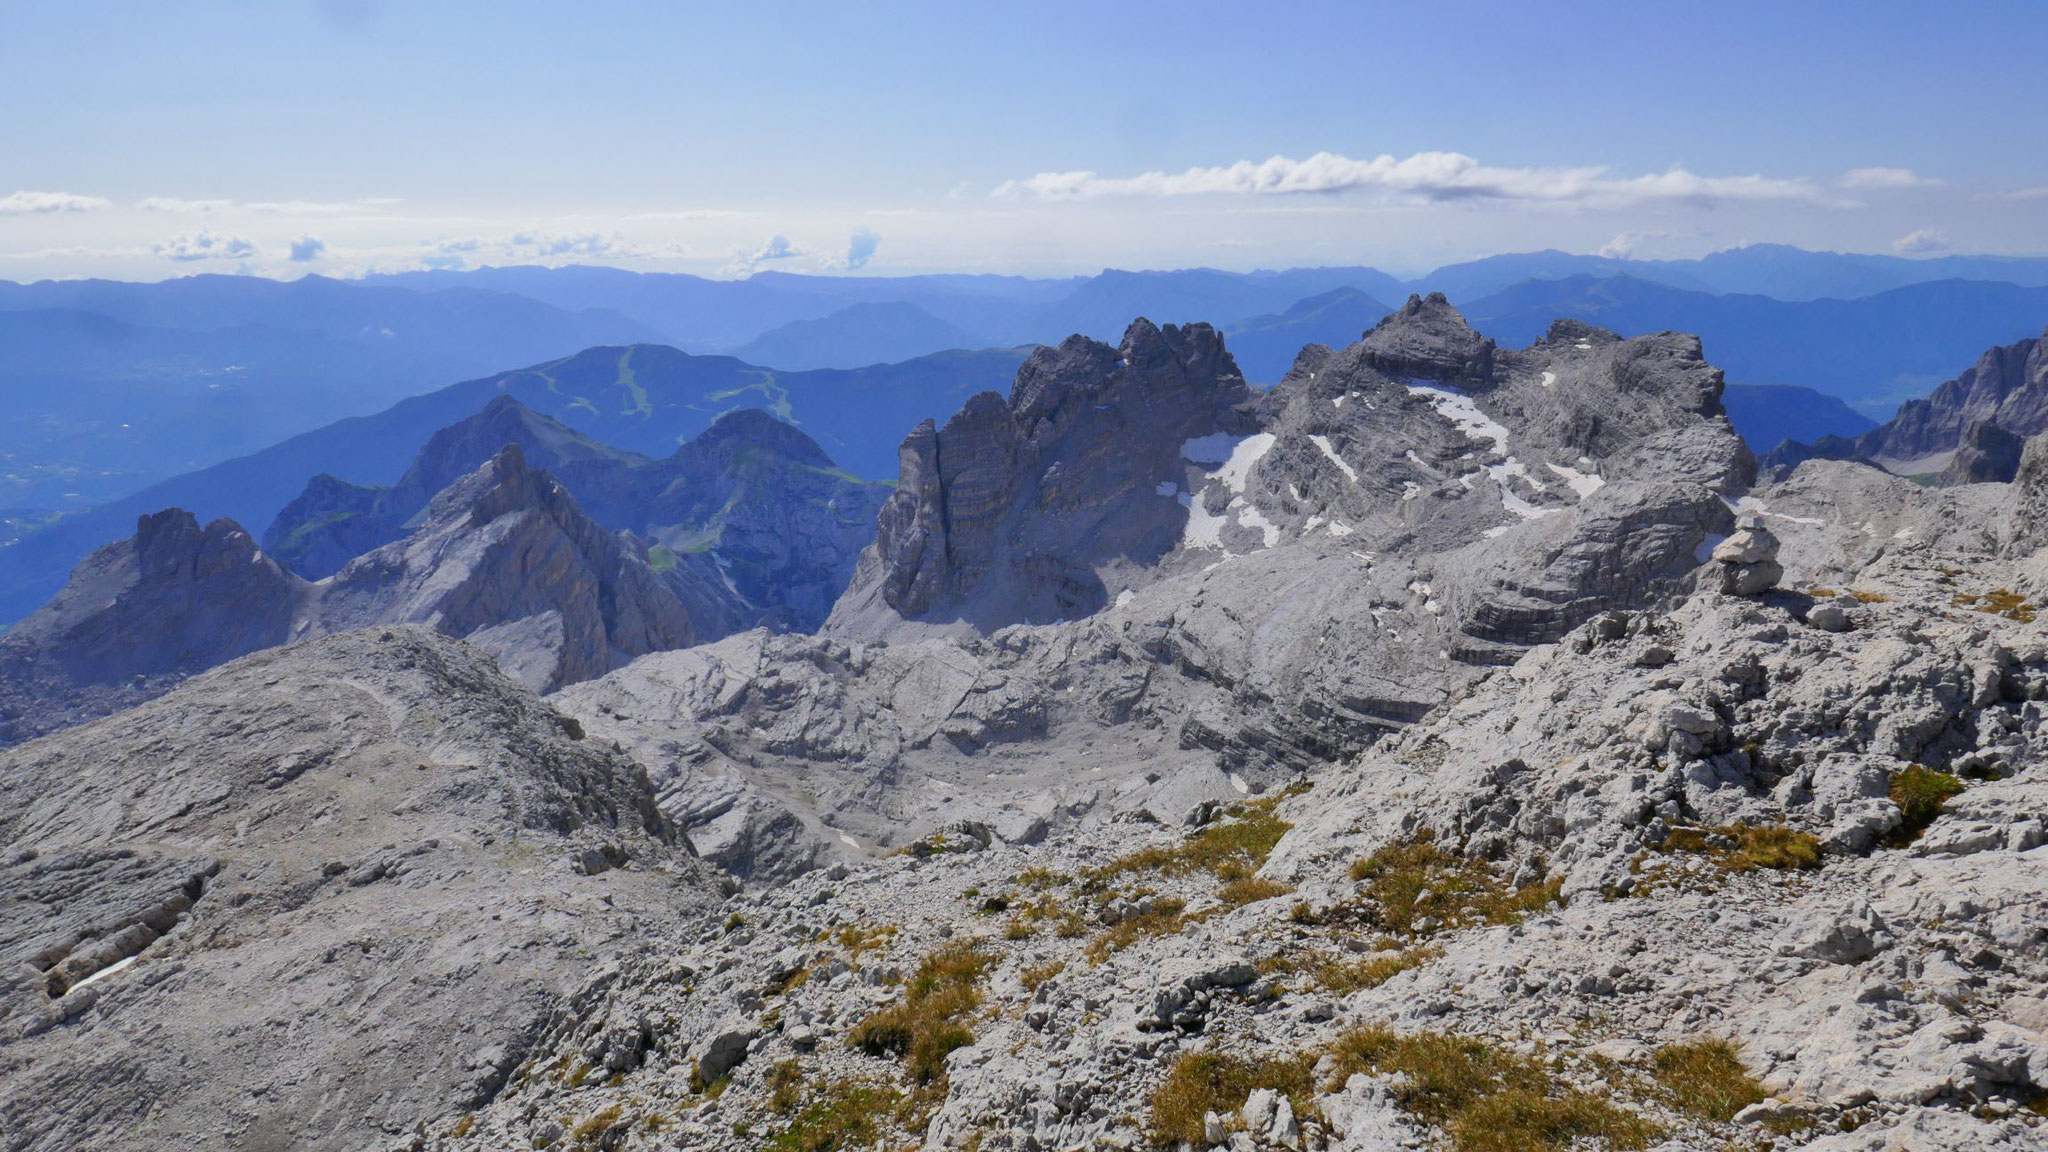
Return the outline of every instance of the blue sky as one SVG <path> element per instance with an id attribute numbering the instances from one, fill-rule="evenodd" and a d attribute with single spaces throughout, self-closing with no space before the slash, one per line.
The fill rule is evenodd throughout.
<path id="1" fill-rule="evenodd" d="M 1370 263 L 1401 272 L 1493 252 L 1544 247 L 1682 257 L 1763 240 L 1857 251 L 2048 253 L 2048 96 L 2029 60 L 2044 14 L 2040 3 L 1629 3 L 692 5 L 248 0 L 236 3 L 7 5 L 0 25 L 0 278 L 93 274 L 144 279 L 206 271 L 345 274 L 433 265 L 584 261 L 732 276 L 754 268 L 873 273 L 954 270 L 1053 274 L 1133 267 Z"/>

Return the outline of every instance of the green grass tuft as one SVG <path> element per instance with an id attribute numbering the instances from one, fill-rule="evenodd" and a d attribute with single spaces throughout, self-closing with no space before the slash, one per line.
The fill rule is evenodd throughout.
<path id="1" fill-rule="evenodd" d="M 1901 826 L 1892 834 L 1891 842 L 1896 846 L 1912 843 L 1941 813 L 1947 800 L 1964 791 L 1965 786 L 1956 776 L 1930 769 L 1916 763 L 1893 775 L 1888 795 L 1901 811 Z"/>
<path id="2" fill-rule="evenodd" d="M 978 983 L 996 959 L 973 941 L 956 941 L 927 956 L 909 982 L 903 999 L 872 1014 L 853 1029 L 848 1038 L 853 1047 L 871 1056 L 892 1055 L 903 1058 L 913 1082 L 920 1087 L 944 1088 L 945 1057 L 956 1049 L 973 1044 L 974 1036 L 965 1021 L 982 1002 Z"/>
<path id="3" fill-rule="evenodd" d="M 1425 934 L 1416 925 L 1426 919 L 1434 922 L 1427 932 L 1443 931 L 1476 923 L 1507 924 L 1518 922 L 1529 913 L 1555 904 L 1560 896 L 1562 877 L 1514 888 L 1501 879 L 1491 864 L 1454 855 L 1440 847 L 1427 829 L 1411 839 L 1388 845 L 1354 865 L 1349 875 L 1363 885 L 1363 895 L 1376 906 L 1375 919 L 1384 930 L 1409 934 Z"/>
<path id="4" fill-rule="evenodd" d="M 1713 1122 L 1727 1122 L 1744 1108 L 1764 1100 L 1765 1094 L 1759 1083 L 1746 1071 L 1733 1044 L 1720 1038 L 1704 1038 L 1661 1047 L 1652 1056 L 1651 1074 L 1664 1091 L 1668 1103 L 1682 1113 Z"/>

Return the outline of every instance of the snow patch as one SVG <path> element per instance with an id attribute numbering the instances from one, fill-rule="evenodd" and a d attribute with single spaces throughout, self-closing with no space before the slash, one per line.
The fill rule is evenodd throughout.
<path id="1" fill-rule="evenodd" d="M 1236 443 L 1228 458 L 1211 476 L 1225 484 L 1233 493 L 1242 494 L 1244 490 L 1250 471 L 1274 445 L 1276 438 L 1272 433 L 1259 433 L 1246 437 Z"/>
<path id="2" fill-rule="evenodd" d="M 1334 538 L 1341 538 L 1353 534 L 1354 529 L 1350 526 L 1339 521 L 1332 521 L 1327 528 L 1327 534 Z"/>
<path id="3" fill-rule="evenodd" d="M 1553 463 L 1545 465 L 1565 482 L 1582 501 L 1605 485 L 1603 477 Z"/>
<path id="4" fill-rule="evenodd" d="M 1539 508 L 1511 490 L 1502 476 L 1497 473 L 1493 475 L 1500 489 L 1502 505 L 1508 511 L 1525 520 L 1539 519 L 1559 510 L 1555 508 Z"/>
<path id="5" fill-rule="evenodd" d="M 1761 501 L 1752 496 L 1745 495 L 1729 507 L 1738 514 L 1749 513 L 1812 526 L 1825 526 L 1828 522 L 1823 519 L 1773 512 Z"/>
<path id="6" fill-rule="evenodd" d="M 1704 564 L 1711 559 L 1713 551 L 1723 542 L 1727 539 L 1727 535 L 1708 533 L 1695 550 L 1695 563 Z"/>
<path id="7" fill-rule="evenodd" d="M 1212 514 L 1207 511 L 1205 498 L 1208 492 L 1206 487 L 1193 496 L 1183 495 L 1179 500 L 1189 510 L 1181 541 L 1182 548 L 1222 548 L 1221 532 L 1227 521 L 1227 515 Z"/>
<path id="8" fill-rule="evenodd" d="M 737 586 L 731 574 L 728 561 L 722 556 L 714 554 L 715 567 L 724 585 L 735 598 L 743 603 L 748 602 Z"/>
<path id="9" fill-rule="evenodd" d="M 1280 530 L 1278 526 L 1265 518 L 1256 507 L 1233 500 L 1233 507 L 1238 506 L 1238 522 L 1242 526 L 1259 530 L 1263 538 L 1263 547 L 1270 548 L 1276 545 L 1279 538 Z"/>
<path id="10" fill-rule="evenodd" d="M 1419 385 L 1408 385 L 1409 394 L 1422 397 L 1471 440 L 1486 440 L 1493 442 L 1496 452 L 1506 455 L 1509 430 L 1481 411 L 1471 397 L 1442 388 Z"/>
<path id="11" fill-rule="evenodd" d="M 1541 385 L 1547 388 L 1555 385 L 1557 378 L 1554 372 L 1545 370 L 1542 374 Z"/>
<path id="12" fill-rule="evenodd" d="M 70 987 L 70 992 L 85 987 L 121 971 L 135 964 L 142 956 L 138 953 L 94 972 Z"/>
<path id="13" fill-rule="evenodd" d="M 1312 435 L 1307 438 L 1319 448 L 1324 455 L 1354 484 L 1358 482 L 1358 475 L 1355 469 L 1340 457 L 1328 437 L 1323 435 Z"/>
<path id="14" fill-rule="evenodd" d="M 1227 777 L 1232 787 L 1241 795 L 1249 794 L 1250 790 L 1248 783 L 1235 773 L 1228 773 Z"/>

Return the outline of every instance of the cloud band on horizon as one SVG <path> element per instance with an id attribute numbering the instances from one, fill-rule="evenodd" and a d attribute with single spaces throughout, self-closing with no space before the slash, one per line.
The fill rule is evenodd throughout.
<path id="1" fill-rule="evenodd" d="M 1618 205 L 1664 202 L 1699 204 L 1772 201 L 1836 204 L 1817 182 L 1802 178 L 1774 178 L 1761 175 L 1706 177 L 1675 166 L 1665 172 L 1632 177 L 1612 177 L 1607 166 L 1496 168 L 1456 152 L 1422 152 L 1400 159 L 1386 153 L 1368 161 L 1321 151 L 1304 161 L 1277 155 L 1261 162 L 1241 161 L 1225 166 L 1195 167 L 1176 173 L 1156 171 L 1127 177 L 1105 177 L 1091 171 L 1047 172 L 1002 184 L 991 194 L 997 197 L 1074 200 L 1114 197 L 1166 197 L 1212 195 L 1296 195 L 1378 191 L 1438 202 L 1481 200 Z"/>
<path id="2" fill-rule="evenodd" d="M 93 211 L 112 207 L 112 202 L 103 198 L 66 193 L 21 190 L 5 196 L 0 196 L 0 215 L 39 215 Z"/>

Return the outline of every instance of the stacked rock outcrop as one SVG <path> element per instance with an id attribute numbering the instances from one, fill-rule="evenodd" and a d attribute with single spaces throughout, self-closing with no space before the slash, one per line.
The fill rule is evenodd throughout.
<path id="1" fill-rule="evenodd" d="M 1757 596 L 1775 587 L 1785 574 L 1778 560 L 1779 541 L 1757 517 L 1749 517 L 1743 521 L 1736 532 L 1714 547 L 1711 558 L 1720 565 L 1720 587 L 1724 593 L 1737 596 Z"/>

